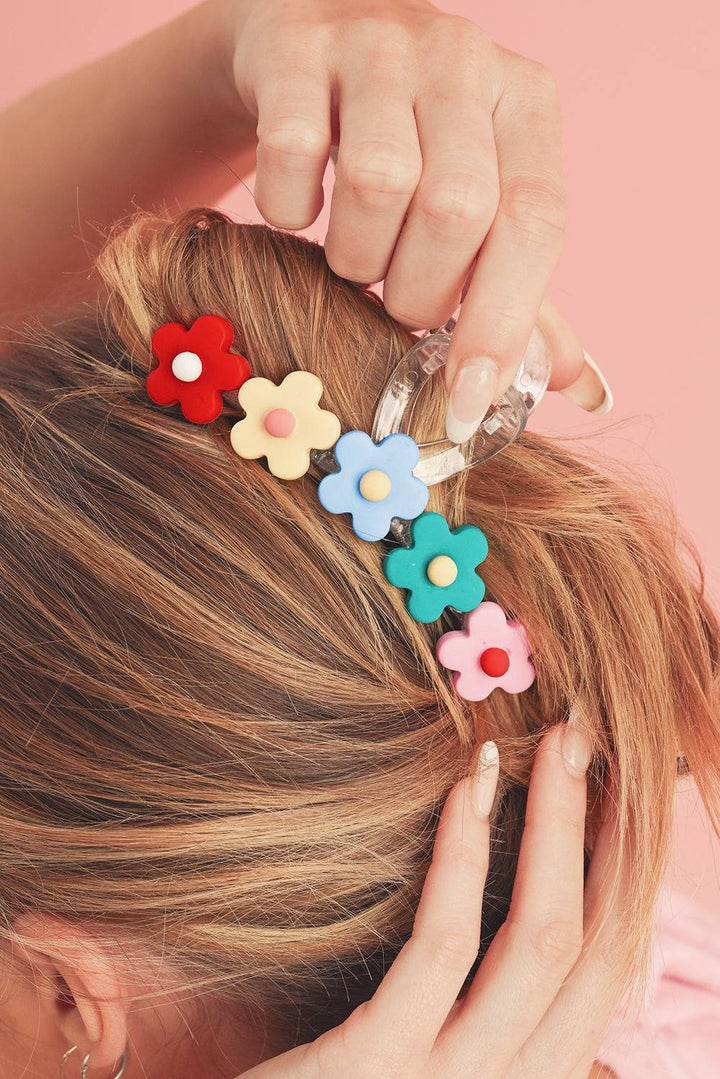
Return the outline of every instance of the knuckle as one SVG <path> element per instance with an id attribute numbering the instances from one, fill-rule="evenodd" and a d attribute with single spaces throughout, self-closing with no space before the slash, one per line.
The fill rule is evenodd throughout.
<path id="1" fill-rule="evenodd" d="M 555 101 L 559 100 L 559 94 L 557 81 L 554 74 L 548 67 L 541 63 L 536 61 L 530 61 L 530 71 L 534 87 L 540 96 L 547 101 Z"/>
<path id="2" fill-rule="evenodd" d="M 409 157 L 399 155 L 394 147 L 385 143 L 367 143 L 353 149 L 339 169 L 345 182 L 360 196 L 371 200 L 376 197 L 400 196 L 408 200 L 414 192 L 420 177 L 421 163 L 415 162 Z"/>
<path id="3" fill-rule="evenodd" d="M 434 314 L 426 309 L 415 307 L 408 303 L 408 298 L 405 291 L 402 296 L 402 302 L 396 299 L 393 293 L 389 296 L 383 293 L 383 303 L 386 310 L 392 319 L 409 327 L 415 328 L 428 327 L 432 325 L 441 324 L 442 320 L 438 322 L 434 321 Z"/>
<path id="4" fill-rule="evenodd" d="M 336 252 L 326 252 L 326 262 L 334 274 L 346 280 L 367 285 L 381 281 L 385 274 L 385 269 L 367 262 L 359 262 L 356 257 L 354 262 L 346 250 Z"/>
<path id="5" fill-rule="evenodd" d="M 570 970 L 577 960 L 582 949 L 583 937 L 582 927 L 574 922 L 563 920 L 545 922 L 533 932 L 532 941 L 535 959 L 542 970 L 552 975 L 564 975 Z"/>
<path id="6" fill-rule="evenodd" d="M 435 42 L 446 46 L 453 51 L 453 56 L 457 57 L 457 50 L 461 50 L 466 53 L 475 54 L 485 53 L 493 44 L 490 35 L 473 21 L 465 16 L 454 14 L 445 14 L 433 20 L 431 34 Z"/>
<path id="7" fill-rule="evenodd" d="M 559 101 L 558 84 L 553 72 L 543 63 L 528 57 L 513 54 L 510 61 L 515 83 L 522 88 L 524 92 L 529 98 L 545 104 L 554 101 Z"/>
<path id="8" fill-rule="evenodd" d="M 482 308 L 482 315 L 488 338 L 492 340 L 492 355 L 502 367 L 512 363 L 515 358 L 515 344 L 522 315 L 522 309 L 510 299 L 506 302 L 487 304 Z"/>
<path id="9" fill-rule="evenodd" d="M 298 156 L 316 159 L 324 157 L 329 151 L 329 141 L 327 133 L 301 118 L 289 118 L 273 121 L 267 125 L 258 124 L 257 135 L 259 146 L 275 153 L 290 156 Z"/>
<path id="10" fill-rule="evenodd" d="M 474 882 L 477 878 L 478 872 L 487 870 L 488 858 L 487 850 L 483 851 L 481 844 L 474 844 L 460 839 L 455 842 L 448 843 L 443 854 L 443 858 L 452 868 L 453 876 L 458 875 L 460 884 L 464 883 L 465 877 L 471 877 Z"/>
<path id="11" fill-rule="evenodd" d="M 471 933 L 457 930 L 445 932 L 434 937 L 426 944 L 425 949 L 430 963 L 441 970 L 453 973 L 467 973 L 475 962 L 479 948 L 479 939 Z"/>
<path id="12" fill-rule="evenodd" d="M 379 13 L 361 14 L 355 12 L 336 24 L 341 37 L 355 48 L 367 48 L 371 56 L 377 58 L 379 49 L 381 57 L 405 54 L 410 40 L 409 27 L 392 16 Z"/>
<path id="13" fill-rule="evenodd" d="M 548 240 L 553 242 L 561 238 L 566 226 L 566 201 L 564 192 L 552 184 L 537 180 L 522 179 L 513 181 L 505 186 L 501 194 L 500 209 L 506 220 L 517 230 L 526 235 L 528 239 L 537 241 Z"/>
<path id="14" fill-rule="evenodd" d="M 482 182 L 473 173 L 456 173 L 444 177 L 418 192 L 417 207 L 426 225 L 432 230 L 455 228 L 464 231 L 488 228 L 496 213 L 499 201 L 499 191 L 497 185 Z"/>

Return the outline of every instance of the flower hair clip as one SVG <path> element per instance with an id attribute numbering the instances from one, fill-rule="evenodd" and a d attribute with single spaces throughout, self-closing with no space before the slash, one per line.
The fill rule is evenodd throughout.
<path id="1" fill-rule="evenodd" d="M 319 503 L 331 514 L 350 514 L 354 532 L 369 543 L 393 538 L 400 544 L 384 556 L 383 573 L 390 585 L 404 590 L 407 612 L 419 623 L 435 622 L 447 609 L 466 614 L 464 628 L 442 634 L 435 647 L 440 664 L 454 673 L 455 691 L 466 700 L 483 701 L 496 687 L 513 694 L 529 688 L 535 677 L 525 626 L 507 618 L 499 604 L 485 601 L 485 584 L 477 571 L 488 554 L 488 541 L 481 529 L 468 523 L 452 530 L 442 513 L 426 512 L 430 486 L 494 455 L 518 437 L 547 386 L 550 368 L 543 348 L 531 345 L 512 386 L 490 412 L 475 436 L 459 447 L 447 440 L 421 445 L 400 428 L 416 393 L 444 363 L 454 318 L 438 331 L 422 335 L 402 359 L 381 395 L 371 435 L 356 429 L 341 434 L 340 418 L 319 406 L 323 390 L 321 380 L 308 371 L 291 371 L 278 386 L 267 378 L 252 376 L 247 358 L 229 351 L 233 341 L 232 325 L 219 315 L 202 315 L 189 329 L 176 322 L 160 326 L 152 335 L 152 350 L 159 363 L 147 376 L 146 388 L 151 400 L 164 407 L 179 404 L 184 417 L 192 423 L 208 423 L 221 415 L 224 391 L 238 391 L 238 403 L 246 415 L 231 427 L 230 446 L 243 459 L 265 458 L 269 471 L 281 480 L 292 481 L 305 475 L 314 460 L 326 474 L 318 486 Z"/>

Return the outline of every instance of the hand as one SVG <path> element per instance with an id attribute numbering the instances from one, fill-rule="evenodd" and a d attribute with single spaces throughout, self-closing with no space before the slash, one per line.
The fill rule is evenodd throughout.
<path id="1" fill-rule="evenodd" d="M 602 827 L 584 887 L 585 768 L 589 757 L 583 735 L 564 725 L 551 730 L 542 741 L 533 767 L 517 873 L 508 919 L 495 938 L 463 998 L 456 999 L 477 956 L 480 941 L 481 909 L 489 858 L 489 817 L 498 778 L 498 757 L 493 742 L 483 747 L 475 774 L 460 781 L 449 794 L 438 826 L 432 862 L 424 885 L 412 933 L 373 996 L 353 1012 L 344 1023 L 319 1038 L 244 1072 L 244 1079 L 377 1079 L 440 1079 L 482 1075 L 483 1079 L 532 1077 L 536 1079 L 587 1079 L 587 1075 L 609 1075 L 592 1061 L 618 1001 L 621 968 L 611 959 L 620 911 L 612 909 L 592 949 L 583 943 L 583 923 L 593 925 L 601 910 L 601 892 L 610 861 L 610 824 Z"/>
<path id="2" fill-rule="evenodd" d="M 578 338 L 544 296 L 561 248 L 565 217 L 560 109 L 554 79 L 544 67 L 498 46 L 471 20 L 440 12 L 424 0 L 234 0 L 234 79 L 245 110 L 258 117 L 256 204 L 266 219 L 278 228 L 301 229 L 314 222 L 323 205 L 322 181 L 331 148 L 338 143 L 335 183 L 325 248 L 329 265 L 339 276 L 366 284 L 384 280 L 384 302 L 390 314 L 413 328 L 441 326 L 456 309 L 465 283 L 468 287 L 447 359 L 446 384 L 450 392 L 446 432 L 456 443 L 474 433 L 490 405 L 512 382 L 536 323 L 543 329 L 553 361 L 552 389 L 574 386 L 573 399 L 594 412 L 607 405 L 609 390 L 593 366 L 588 367 Z"/>

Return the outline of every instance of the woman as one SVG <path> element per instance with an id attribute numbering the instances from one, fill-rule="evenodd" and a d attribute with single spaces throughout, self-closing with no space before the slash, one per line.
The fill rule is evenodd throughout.
<path id="1" fill-rule="evenodd" d="M 4 919 L 2 1046 L 7 1074 L 107 1074 L 174 1076 L 432 1075 L 487 1074 L 587 1075 L 620 994 L 642 971 L 654 902 L 666 855 L 678 754 L 685 755 L 711 808 L 717 781 L 717 623 L 670 539 L 665 510 L 538 436 L 524 439 L 484 465 L 433 489 L 430 508 L 482 526 L 492 543 L 483 578 L 532 632 L 537 685 L 518 698 L 496 691 L 480 706 L 459 699 L 433 653 L 434 632 L 414 621 L 378 571 L 378 551 L 317 505 L 317 469 L 292 486 L 228 452 L 227 424 L 193 428 L 143 392 L 156 327 L 213 312 L 228 320 L 254 371 L 277 382 L 291 369 L 314 371 L 343 427 L 368 430 L 378 392 L 412 337 L 368 292 L 335 276 L 321 248 L 291 236 L 203 210 L 172 219 L 141 217 L 114 236 L 90 282 L 92 302 L 52 315 L 49 285 L 38 288 L 48 332 L 16 335 L 5 348 L 2 423 L 3 766 L 0 898 Z M 447 421 L 441 402 L 426 395 L 414 419 L 419 437 L 439 437 Z M 464 309 L 483 313 L 486 291 L 480 260 L 470 286 Z M 33 263 L 32 233 L 14 269 Z M 474 330 L 485 346 L 492 328 L 479 317 Z M 429 871 L 437 814 L 449 791 Z M 594 854 L 585 883 L 584 851 Z"/>
<path id="2" fill-rule="evenodd" d="M 278 384 L 289 369 L 312 371 L 323 381 L 325 405 L 348 427 L 368 431 L 379 390 L 412 339 L 367 292 L 332 275 L 320 246 L 264 226 L 241 226 L 207 210 L 168 221 L 142 217 L 114 238 L 101 260 L 105 302 L 6 349 L 0 407 L 2 454 L 3 637 L 2 908 L 6 924 L 4 1025 L 12 1075 L 49 1074 L 67 1050 L 110 1074 L 127 1051 L 129 1075 L 269 1075 L 470 1074 L 480 1060 L 491 1074 L 586 1074 L 623 988 L 639 984 L 668 842 L 678 753 L 684 753 L 710 805 L 717 783 L 717 623 L 673 544 L 668 512 L 559 447 L 529 434 L 487 462 L 433 488 L 429 509 L 482 527 L 491 544 L 482 579 L 532 634 L 537 684 L 519 697 L 498 690 L 476 705 L 454 692 L 434 654 L 435 627 L 415 622 L 379 570 L 378 549 L 317 503 L 317 466 L 300 481 L 285 484 L 256 461 L 240 461 L 229 446 L 227 419 L 194 427 L 175 409 L 157 407 L 143 389 L 156 327 L 213 313 L 228 320 L 254 372 Z M 442 431 L 442 404 L 427 393 L 414 412 L 415 436 L 427 441 Z M 484 960 L 462 1004 L 452 1007 L 477 955 L 491 816 L 494 828 L 482 931 Z M 436 811 L 457 780 L 448 804 L 412 937 L 413 912 L 430 858 Z M 475 739 L 491 743 L 480 756 L 479 791 L 465 780 Z M 584 898 L 583 852 L 596 849 Z M 603 799 L 609 823 L 597 844 Z"/>

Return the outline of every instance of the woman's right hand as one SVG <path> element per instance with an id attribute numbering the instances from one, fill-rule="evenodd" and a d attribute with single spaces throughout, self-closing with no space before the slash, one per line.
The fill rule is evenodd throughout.
<path id="1" fill-rule="evenodd" d="M 219 70 L 232 71 L 222 109 L 246 126 L 249 117 L 257 118 L 257 172 L 254 193 L 259 210 L 271 225 L 294 230 L 311 226 L 324 204 L 323 175 L 332 153 L 336 172 L 324 247 L 328 264 L 337 275 L 365 285 L 382 281 L 384 306 L 394 318 L 415 330 L 442 326 L 457 308 L 464 285 L 467 293 L 449 344 L 444 376 L 449 396 L 446 424 L 448 438 L 462 443 L 476 431 L 488 409 L 514 380 L 537 322 L 553 362 L 550 388 L 560 390 L 588 411 L 607 411 L 613 402 L 609 388 L 573 330 L 545 294 L 561 250 L 566 208 L 560 105 L 554 78 L 542 65 L 499 46 L 473 20 L 444 12 L 426 0 L 215 0 L 221 46 Z"/>
<path id="2" fill-rule="evenodd" d="M 371 999 L 358 1007 L 342 1024 L 316 1039 L 248 1070 L 242 1079 L 349 1079 L 444 1079 L 448 1077 L 586 1079 L 590 1075 L 612 1075 L 594 1063 L 596 1052 L 617 1005 L 622 983 L 616 945 L 618 910 L 611 911 L 591 949 L 583 941 L 583 925 L 593 925 L 600 911 L 601 893 L 611 854 L 610 823 L 602 825 L 586 884 L 584 880 L 584 844 L 589 744 L 580 727 L 563 723 L 544 736 L 533 767 L 516 879 L 508 918 L 491 945 L 464 997 L 457 999 L 479 950 L 483 894 L 489 862 L 490 815 L 499 773 L 497 748 L 489 742 L 479 752 L 474 773 L 460 781 L 450 792 L 439 823 L 434 850 L 411 935 Z"/>

